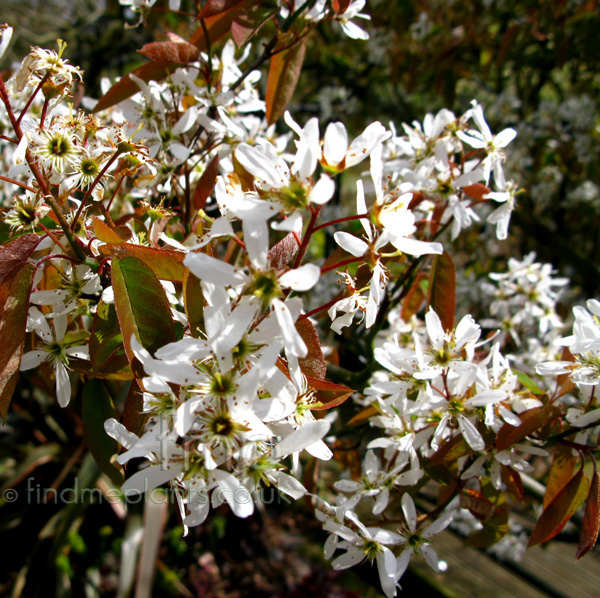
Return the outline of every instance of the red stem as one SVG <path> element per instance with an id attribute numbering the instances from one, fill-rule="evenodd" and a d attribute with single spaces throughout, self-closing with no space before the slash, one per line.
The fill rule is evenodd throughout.
<path id="1" fill-rule="evenodd" d="M 352 257 L 354 258 L 349 258 L 341 261 L 335 264 L 324 267 L 321 268 L 321 275 L 327 272 L 346 265 L 357 262 L 362 260 L 362 257 Z"/>
<path id="2" fill-rule="evenodd" d="M 11 178 L 0 175 L 0 179 L 13 184 L 21 187 L 34 193 L 38 192 L 33 188 L 21 182 L 15 180 Z"/>
<path id="3" fill-rule="evenodd" d="M 339 301 L 341 301 L 339 297 L 332 300 L 312 310 L 305 314 L 301 314 L 298 318 L 298 321 L 308 318 L 326 309 L 328 309 Z"/>
<path id="4" fill-rule="evenodd" d="M 294 268 L 298 268 L 300 266 L 308 248 L 308 245 L 314 231 L 315 225 L 322 207 L 321 205 L 316 208 L 311 207 L 312 215 L 307 230 L 301 245 L 296 259 L 294 264 Z"/>
<path id="5" fill-rule="evenodd" d="M 366 213 L 364 214 L 360 214 L 352 216 L 345 217 L 333 220 L 322 224 L 314 228 L 312 232 L 315 232 L 326 227 L 330 226 L 344 222 L 359 219 L 368 219 L 370 214 Z"/>

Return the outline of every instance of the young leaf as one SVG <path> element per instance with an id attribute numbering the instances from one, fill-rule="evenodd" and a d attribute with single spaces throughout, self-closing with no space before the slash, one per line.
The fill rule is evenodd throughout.
<path id="1" fill-rule="evenodd" d="M 17 381 L 21 359 L 26 327 L 29 298 L 32 283 L 34 268 L 32 264 L 27 263 L 18 267 L 5 277 L 0 287 L 0 337 L 1 341 L 0 346 L 0 416 L 5 420 Z"/>
<path id="2" fill-rule="evenodd" d="M 261 28 L 265 23 L 273 17 L 273 11 L 257 9 L 250 10 L 241 12 L 232 22 L 231 29 L 232 36 L 237 46 L 241 47 L 247 43 Z"/>
<path id="3" fill-rule="evenodd" d="M 483 197 L 487 194 L 493 191 L 481 183 L 474 183 L 474 184 L 466 186 L 462 189 L 467 196 L 477 201 L 483 201 Z"/>
<path id="4" fill-rule="evenodd" d="M 230 10 L 237 7 L 241 4 L 248 4 L 247 0 L 207 0 L 203 7 L 197 15 L 197 20 L 205 19 Z M 255 5 L 260 4 L 263 0 L 256 0 L 250 4 Z"/>
<path id="5" fill-rule="evenodd" d="M 343 14 L 348 8 L 351 2 L 351 0 L 332 0 L 332 4 L 335 12 L 338 14 Z"/>
<path id="6" fill-rule="evenodd" d="M 124 350 L 123 340 L 114 304 L 107 304 L 100 300 L 93 322 L 89 344 L 90 360 L 93 376 L 100 378 L 122 379 L 131 378 L 132 374 L 127 357 Z"/>
<path id="7" fill-rule="evenodd" d="M 214 2 L 208 2 L 200 12 L 198 16 L 198 20 L 204 19 L 204 26 L 199 26 L 190 38 L 190 42 L 198 47 L 200 51 L 205 51 L 208 47 L 206 36 L 207 32 L 211 46 L 213 44 L 230 31 L 234 20 L 243 12 L 261 3 L 264 0 L 218 0 Z"/>
<path id="8" fill-rule="evenodd" d="M 136 94 L 140 89 L 138 85 L 134 82 L 128 74 L 122 78 L 114 85 L 100 98 L 93 111 L 96 113 L 111 107 L 128 98 Z M 130 72 L 146 82 L 153 81 L 160 81 L 164 79 L 178 68 L 185 65 L 182 63 L 175 63 L 164 60 L 157 60 L 144 64 Z"/>
<path id="9" fill-rule="evenodd" d="M 514 497 L 521 501 L 524 499 L 524 490 L 521 478 L 519 472 L 509 466 L 501 465 L 501 478 L 507 489 Z"/>
<path id="10" fill-rule="evenodd" d="M 588 494 L 590 487 L 590 480 L 583 472 L 583 468 L 580 468 L 578 472 L 554 498 L 543 511 L 534 528 L 528 543 L 529 547 L 548 541 L 560 533 L 569 520 L 585 500 Z"/>
<path id="11" fill-rule="evenodd" d="M 305 375 L 320 380 L 324 380 L 327 372 L 327 365 L 322 351 L 317 329 L 307 318 L 296 322 L 296 328 L 308 348 L 308 353 L 306 357 L 299 359 L 299 364 L 302 371 Z"/>
<path id="12" fill-rule="evenodd" d="M 186 269 L 183 281 L 183 296 L 185 309 L 188 320 L 190 331 L 193 337 L 198 338 L 202 338 L 205 333 L 204 314 L 205 303 L 201 283 L 199 279 Z"/>
<path id="13" fill-rule="evenodd" d="M 426 298 L 422 283 L 425 279 L 425 275 L 420 271 L 411 287 L 402 301 L 402 319 L 407 322 L 412 316 L 420 311 L 422 305 Z"/>
<path id="14" fill-rule="evenodd" d="M 266 101 L 266 116 L 269 124 L 276 122 L 283 114 L 292 97 L 300 75 L 306 51 L 307 35 L 290 47 L 277 53 L 271 58 L 267 82 Z"/>
<path id="15" fill-rule="evenodd" d="M 452 259 L 445 250 L 442 255 L 436 255 L 433 261 L 430 278 L 428 305 L 431 306 L 440 318 L 443 326 L 446 330 L 451 330 L 453 326 L 456 304 L 456 277 L 455 268 Z"/>
<path id="16" fill-rule="evenodd" d="M 317 391 L 316 396 L 317 401 L 323 405 L 311 408 L 314 410 L 326 410 L 338 406 L 347 400 L 352 394 L 354 390 L 348 387 L 323 380 L 320 380 L 306 376 L 308 386 Z"/>
<path id="17" fill-rule="evenodd" d="M 197 61 L 200 55 L 200 51 L 197 46 L 178 36 L 178 41 L 168 41 L 150 42 L 137 52 L 154 61 L 161 61 L 179 64 L 183 64 Z"/>
<path id="18" fill-rule="evenodd" d="M 197 211 L 204 208 L 207 200 L 214 188 L 219 170 L 219 157 L 217 153 L 209 163 L 202 175 L 195 188 L 193 196 L 193 203 Z"/>
<path id="19" fill-rule="evenodd" d="M 536 383 L 523 372 L 513 369 L 513 371 L 516 375 L 520 383 L 526 388 L 534 395 L 544 395 L 545 391 L 535 384 Z"/>
<path id="20" fill-rule="evenodd" d="M 133 382 L 130 387 L 128 394 L 125 401 L 121 423 L 131 432 L 137 435 L 141 435 L 145 424 L 148 418 L 147 414 L 143 413 L 143 396 L 137 384 Z"/>
<path id="21" fill-rule="evenodd" d="M 575 560 L 579 559 L 589 552 L 594 546 L 597 540 L 600 523 L 600 475 L 596 471 L 593 476 L 585 510 L 584 518 L 577 549 Z"/>
<path id="22" fill-rule="evenodd" d="M 121 259 L 113 258 L 112 265 L 112 280 L 115 298 L 115 305 L 125 348 L 128 357 L 131 363 L 135 357 L 131 348 L 131 338 L 134 333 L 140 343 L 151 353 L 166 344 L 175 340 L 175 335 L 173 321 L 169 304 L 163 288 L 150 267 L 140 260 L 134 257 L 126 257 Z"/>
<path id="23" fill-rule="evenodd" d="M 37 246 L 42 238 L 35 234 L 27 234 L 16 238 L 4 245 L 0 247 L 0 286 L 10 274 L 24 262 L 26 261 Z"/>
<path id="24" fill-rule="evenodd" d="M 550 421 L 559 417 L 562 412 L 561 408 L 555 405 L 547 405 L 542 407 L 529 410 L 519 414 L 522 424 L 516 427 L 509 424 L 504 424 L 497 434 L 496 446 L 499 450 L 503 450 L 522 440 L 543 426 Z"/>
<path id="25" fill-rule="evenodd" d="M 117 416 L 111 397 L 103 384 L 98 379 L 92 379 L 86 383 L 82 395 L 82 418 L 84 433 L 87 445 L 99 468 L 117 485 L 121 485 L 124 480 L 123 470 L 111 462 L 111 457 L 119 450 L 116 441 L 106 434 L 103 423 L 108 419 Z"/>
<path id="26" fill-rule="evenodd" d="M 269 249 L 268 256 L 268 267 L 278 270 L 282 269 L 289 264 L 296 254 L 299 248 L 297 237 L 298 236 L 291 232 Z"/>
<path id="27" fill-rule="evenodd" d="M 121 243 L 130 239 L 132 235 L 131 229 L 125 226 L 115 226 L 113 229 L 97 217 L 93 217 L 92 224 L 95 237 L 104 243 Z"/>
<path id="28" fill-rule="evenodd" d="M 574 475 L 580 463 L 580 459 L 571 448 L 557 443 L 554 452 L 553 461 L 548 476 L 546 484 L 546 490 L 543 501 L 543 508 L 547 507 L 561 490 L 566 486 L 569 481 Z"/>
<path id="29" fill-rule="evenodd" d="M 185 269 L 182 262 L 185 257 L 185 253 L 172 250 L 156 248 L 126 243 L 108 243 L 99 247 L 100 254 L 106 257 L 111 257 L 121 259 L 127 257 L 133 257 L 138 259 L 151 269 L 156 277 L 161 280 L 166 280 L 176 282 L 182 282 L 184 277 Z"/>

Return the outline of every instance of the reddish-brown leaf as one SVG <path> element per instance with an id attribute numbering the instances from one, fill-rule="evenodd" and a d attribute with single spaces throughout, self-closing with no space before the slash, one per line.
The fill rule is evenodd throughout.
<path id="1" fill-rule="evenodd" d="M 154 81 L 161 81 L 183 64 L 170 62 L 162 60 L 156 60 L 140 66 L 121 79 L 102 96 L 94 108 L 93 112 L 98 112 L 107 109 L 132 96 L 141 90 L 136 83 L 131 79 L 130 74 L 134 74 L 145 82 Z"/>
<path id="2" fill-rule="evenodd" d="M 597 540 L 600 524 L 600 475 L 596 471 L 593 476 L 590 489 L 587 500 L 582 528 L 579 539 L 575 560 L 579 559 L 589 552 L 594 546 Z"/>
<path id="3" fill-rule="evenodd" d="M 473 449 L 467 444 L 462 435 L 457 435 L 443 444 L 429 460 L 429 465 L 435 466 L 445 462 L 453 461 L 465 455 L 472 453 Z"/>
<path id="4" fill-rule="evenodd" d="M 469 510 L 474 517 L 481 521 L 485 521 L 491 518 L 495 510 L 494 504 L 482 493 L 474 489 L 463 489 L 460 495 L 460 507 Z"/>
<path id="5" fill-rule="evenodd" d="M 381 412 L 375 406 L 371 405 L 364 408 L 358 413 L 348 421 L 347 425 L 359 425 L 365 423 L 369 419 L 374 416 L 378 415 Z"/>
<path id="6" fill-rule="evenodd" d="M 543 501 L 543 508 L 546 508 L 560 491 L 565 487 L 574 474 L 580 464 L 580 458 L 575 454 L 571 448 L 563 445 L 557 444 L 555 448 L 552 462 L 546 483 L 546 490 Z"/>
<path id="7" fill-rule="evenodd" d="M 231 26 L 231 34 L 237 46 L 241 47 L 247 43 L 261 28 L 265 23 L 273 17 L 272 11 L 252 10 L 244 11 L 235 18 Z"/>
<path id="8" fill-rule="evenodd" d="M 477 201 L 482 201 L 484 196 L 491 192 L 491 189 L 481 183 L 476 183 L 463 187 L 462 189 L 467 196 Z"/>
<path id="9" fill-rule="evenodd" d="M 169 63 L 186 64 L 191 62 L 195 62 L 199 59 L 200 51 L 196 45 L 190 43 L 182 38 L 177 41 L 166 41 L 150 42 L 137 51 L 144 56 L 154 61 L 161 61 Z"/>
<path id="10" fill-rule="evenodd" d="M 497 434 L 496 447 L 500 450 L 504 450 L 516 443 L 519 442 L 543 426 L 548 422 L 560 416 L 562 412 L 561 408 L 554 405 L 547 405 L 542 407 L 529 410 L 519 414 L 522 424 L 516 427 L 509 424 L 504 424 Z"/>
<path id="11" fill-rule="evenodd" d="M 510 467 L 505 465 L 501 465 L 501 478 L 510 493 L 519 500 L 523 500 L 524 496 L 524 489 L 520 475 L 517 471 Z"/>
<path id="12" fill-rule="evenodd" d="M 276 54 L 271 58 L 267 82 L 266 101 L 266 116 L 269 124 L 276 122 L 284 113 L 287 106 L 292 97 L 300 75 L 306 51 L 307 35 L 291 47 Z"/>
<path id="13" fill-rule="evenodd" d="M 0 289 L 0 362 L 0 417 L 5 420 L 17 381 L 24 342 L 30 291 L 34 272 L 34 266 L 26 262 L 15 269 L 5 277 Z"/>
<path id="14" fill-rule="evenodd" d="M 197 15 L 197 20 L 206 19 L 235 8 L 241 4 L 246 3 L 245 0 L 207 0 L 204 6 Z M 263 0 L 259 0 L 253 4 L 258 4 Z"/>
<path id="15" fill-rule="evenodd" d="M 183 295 L 185 310 L 187 316 L 191 334 L 196 338 L 201 338 L 205 335 L 204 312 L 205 303 L 201 283 L 199 279 L 186 269 L 183 281 Z"/>
<path id="16" fill-rule="evenodd" d="M 132 235 L 131 229 L 125 226 L 117 226 L 112 228 L 103 221 L 96 217 L 93 217 L 92 225 L 95 237 L 104 243 L 120 243 L 129 240 Z"/>
<path id="17" fill-rule="evenodd" d="M 207 48 L 205 29 L 208 34 L 211 45 L 229 32 L 235 19 L 244 12 L 261 3 L 263 0 L 225 0 L 222 2 L 214 2 L 210 5 L 206 5 L 199 15 L 199 19 L 204 19 L 204 26 L 200 25 L 192 35 L 190 39 L 191 43 L 196 45 L 201 51 L 205 51 Z"/>
<path id="18" fill-rule="evenodd" d="M 426 278 L 424 273 L 420 272 L 413 284 L 402 301 L 402 319 L 407 322 L 413 315 L 419 312 L 426 298 L 425 293 L 421 284 L 424 279 Z"/>
<path id="19" fill-rule="evenodd" d="M 324 380 L 327 372 L 327 365 L 322 351 L 317 329 L 307 318 L 296 322 L 296 328 L 308 348 L 308 353 L 306 357 L 299 359 L 299 363 L 302 373 L 305 375 L 318 380 Z"/>
<path id="20" fill-rule="evenodd" d="M 105 257 L 111 256 L 115 258 L 135 257 L 143 262 L 152 269 L 158 279 L 176 282 L 182 282 L 184 277 L 185 269 L 182 263 L 186 255 L 182 252 L 164 249 L 160 249 L 144 246 L 126 243 L 108 243 L 99 247 L 99 253 Z"/>
<path id="21" fill-rule="evenodd" d="M 317 401 L 323 404 L 319 407 L 313 407 L 312 410 L 327 410 L 340 405 L 348 399 L 353 394 L 354 390 L 348 387 L 323 380 L 320 380 L 306 376 L 308 386 L 316 390 L 316 395 Z"/>
<path id="22" fill-rule="evenodd" d="M 193 203 L 197 211 L 204 208 L 208 198 L 214 189 L 219 170 L 219 158 L 216 154 L 213 159 L 210 161 L 202 175 L 195 188 L 193 196 Z"/>
<path id="23" fill-rule="evenodd" d="M 9 275 L 24 262 L 26 261 L 37 246 L 41 239 L 38 235 L 32 233 L 20 236 L 0 247 L 0 286 L 4 282 Z"/>
<path id="24" fill-rule="evenodd" d="M 556 383 L 556 394 L 560 397 L 572 391 L 575 385 L 568 373 L 558 375 Z M 575 359 L 568 347 L 564 347 L 562 351 L 561 360 L 566 361 L 574 362 Z"/>
<path id="25" fill-rule="evenodd" d="M 130 431 L 137 435 L 140 435 L 149 416 L 143 412 L 143 395 L 135 382 L 131 384 L 126 400 L 125 401 L 121 423 Z"/>
<path id="26" fill-rule="evenodd" d="M 335 12 L 337 13 L 335 14 L 343 14 L 348 8 L 351 2 L 351 0 L 332 0 L 332 4 Z"/>
<path id="27" fill-rule="evenodd" d="M 560 533 L 569 520 L 585 500 L 588 495 L 590 487 L 590 480 L 583 472 L 582 467 L 578 472 L 554 498 L 543 511 L 534 528 L 528 543 L 529 547 L 548 541 Z"/>
<path id="28" fill-rule="evenodd" d="M 278 270 L 282 269 L 289 264 L 296 254 L 299 248 L 297 237 L 294 233 L 289 233 L 271 248 L 268 253 L 268 267 Z"/>
<path id="29" fill-rule="evenodd" d="M 430 278 L 428 304 L 439 316 L 443 326 L 447 330 L 451 330 L 453 326 L 456 304 L 456 276 L 454 264 L 449 254 L 444 251 L 444 253 L 435 257 L 433 261 Z"/>

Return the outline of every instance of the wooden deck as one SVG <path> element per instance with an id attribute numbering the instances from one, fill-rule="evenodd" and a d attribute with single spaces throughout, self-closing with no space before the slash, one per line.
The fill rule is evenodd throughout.
<path id="1" fill-rule="evenodd" d="M 422 560 L 411 565 L 410 572 L 431 584 L 436 595 L 452 598 L 600 598 L 600 557 L 596 549 L 578 562 L 574 562 L 576 545 L 555 540 L 546 546 L 529 549 L 522 560 L 514 565 L 499 561 L 479 550 L 464 545 L 456 535 L 447 531 L 435 537 L 435 548 L 440 558 L 447 562 L 448 570 L 444 573 L 435 574 Z"/>

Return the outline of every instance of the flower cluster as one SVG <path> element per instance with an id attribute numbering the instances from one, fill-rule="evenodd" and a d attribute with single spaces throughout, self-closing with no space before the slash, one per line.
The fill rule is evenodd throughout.
<path id="1" fill-rule="evenodd" d="M 0 147 L 7 176 L 1 176 L 3 220 L 14 236 L 6 245 L 0 283 L 20 321 L 14 372 L 38 369 L 53 378 L 60 407 L 102 379 L 141 397 L 141 408 L 129 400 L 105 422 L 105 431 L 125 449 L 115 459 L 130 472 L 122 487 L 125 494 L 148 492 L 165 483 L 175 492 L 184 526 L 200 525 L 214 508 L 226 503 L 239 518 L 251 515 L 262 488 L 273 487 L 294 500 L 309 494 L 328 537 L 324 550 L 339 570 L 366 560 L 376 563 L 383 591 L 393 597 L 411 559 L 420 556 L 439 571 L 434 537 L 448 526 L 462 506 L 500 538 L 509 528 L 500 521 L 508 493 L 520 500 L 521 477 L 535 472 L 534 461 L 546 457 L 540 412 L 591 436 L 600 416 L 594 389 L 600 378 L 600 302 L 575 309 L 574 335 L 560 341 L 559 290 L 568 283 L 547 264 L 535 263 L 535 255 L 509 259 L 507 272 L 493 273 L 482 287 L 489 303 L 481 326 L 467 314 L 454 327 L 456 284 L 451 253 L 463 231 L 485 217 L 499 240 L 506 239 L 518 186 L 504 174 L 505 150 L 517 134 L 511 127 L 493 135 L 476 101 L 459 117 L 446 109 L 400 128 L 372 121 L 354 139 L 341 121 L 323 127 L 316 116 L 301 124 L 281 108 L 286 128 L 281 132 L 264 116 L 274 114 L 272 93 L 263 101 L 259 92 L 260 71 L 244 65 L 250 53 L 227 40 L 218 54 L 171 34 L 169 41 L 151 43 L 151 56 L 174 52 L 183 65 L 149 81 L 139 69 L 106 90 L 98 105 L 88 97 L 82 103 L 95 114 L 71 105 L 70 96 L 82 73 L 63 59 L 64 43 L 57 52 L 34 48 L 0 91 L 2 102 Z M 364 0 L 341 3 L 318 1 L 310 4 L 283 1 L 271 8 L 282 23 L 264 54 L 263 62 L 291 49 L 324 20 L 335 21 L 351 39 L 368 37 L 353 19 L 363 17 Z M 304 457 L 336 462 L 347 470 L 325 491 L 299 482 Z M 574 384 L 553 394 L 532 381 L 536 374 L 568 376 Z M 335 452 L 359 427 L 354 469 Z M 334 409 L 353 394 L 354 417 L 346 429 Z M 357 183 L 351 206 L 339 201 L 345 173 Z M 120 1 L 143 17 L 154 2 Z M 10 40 L 10 29 L 2 29 L 0 58 Z M 228 3 L 206 3 L 204 10 L 229 10 Z M 104 469 L 122 476 L 114 461 L 106 461 Z M 558 346 L 568 349 L 561 361 L 553 360 Z M 128 84 L 136 92 L 119 102 Z M 142 420 L 135 431 L 123 423 Z M 576 384 L 585 400 L 570 394 Z M 556 442 L 570 436 L 565 427 Z"/>

